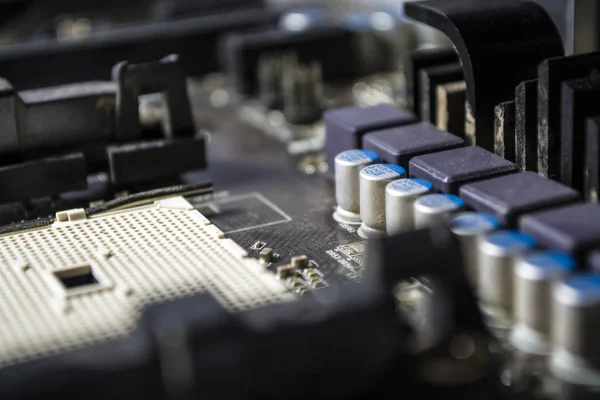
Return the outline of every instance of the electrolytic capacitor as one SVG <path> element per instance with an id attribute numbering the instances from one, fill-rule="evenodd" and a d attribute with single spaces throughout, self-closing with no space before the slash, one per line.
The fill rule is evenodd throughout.
<path id="1" fill-rule="evenodd" d="M 386 186 L 386 231 L 389 236 L 400 232 L 409 231 L 414 229 L 414 201 L 432 190 L 432 184 L 422 179 L 412 178 L 395 180 Z"/>
<path id="2" fill-rule="evenodd" d="M 527 252 L 534 248 L 535 242 L 530 236 L 514 231 L 499 231 L 489 235 L 479 244 L 479 252 L 478 291 L 480 300 L 485 310 L 506 320 L 511 320 L 513 312 L 513 283 L 514 267 L 517 260 Z"/>
<path id="3" fill-rule="evenodd" d="M 458 196 L 447 194 L 430 194 L 422 197 L 414 202 L 414 220 L 416 229 L 424 228 L 439 223 L 444 223 L 449 219 L 450 215 L 460 210 L 464 205 L 463 200 Z"/>
<path id="4" fill-rule="evenodd" d="M 365 150 L 349 150 L 338 154 L 335 158 L 335 188 L 337 207 L 333 215 L 334 219 L 339 222 L 349 224 L 361 224 L 360 209 L 360 180 L 359 176 L 361 169 L 378 161 L 379 157 L 376 152 Z"/>
<path id="5" fill-rule="evenodd" d="M 389 164 L 375 164 L 362 169 L 360 173 L 360 214 L 362 222 L 358 232 L 361 237 L 365 238 L 377 235 L 385 234 L 386 224 L 385 188 L 389 182 L 405 177 L 406 173 L 405 169 L 397 165 Z"/>
<path id="6" fill-rule="evenodd" d="M 600 275 L 594 274 L 586 274 L 569 278 L 555 287 L 553 295 L 554 299 L 553 320 L 553 348 L 551 362 L 551 369 L 555 375 L 565 381 L 577 384 L 588 385 L 600 385 Z"/>
<path id="7" fill-rule="evenodd" d="M 479 258 L 479 243 L 487 234 L 499 228 L 500 222 L 496 217 L 490 214 L 471 212 L 465 212 L 454 216 L 450 223 L 450 230 L 460 239 L 467 278 L 472 285 L 476 285 L 477 281 Z"/>
<path id="8" fill-rule="evenodd" d="M 515 326 L 512 334 L 511 341 L 515 347 L 523 352 L 531 354 L 548 354 L 551 349 L 551 331 L 553 296 L 553 291 L 556 285 L 563 281 L 575 268 L 575 259 L 567 253 L 552 251 L 539 251 L 526 256 L 516 263 L 514 274 L 514 314 Z"/>

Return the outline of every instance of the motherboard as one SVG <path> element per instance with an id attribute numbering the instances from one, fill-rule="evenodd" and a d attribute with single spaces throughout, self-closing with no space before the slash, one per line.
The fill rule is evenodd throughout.
<path id="1" fill-rule="evenodd" d="M 0 29 L 0 399 L 230 399 L 311 398 L 381 399 L 399 396 L 474 399 L 596 399 L 600 391 L 600 208 L 597 203 L 600 189 L 600 51 L 600 9 L 594 2 L 557 0 L 297 1 L 139 1 L 125 8 L 92 2 L 84 8 L 62 0 L 50 7 L 39 2 L 9 2 Z"/>

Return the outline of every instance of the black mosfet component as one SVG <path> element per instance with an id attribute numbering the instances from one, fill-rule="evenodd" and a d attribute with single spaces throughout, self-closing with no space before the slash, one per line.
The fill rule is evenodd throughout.
<path id="1" fill-rule="evenodd" d="M 450 133 L 441 131 L 429 123 L 420 123 L 371 132 L 363 136 L 363 149 L 375 151 L 384 161 L 407 168 L 411 159 L 416 156 L 442 150 L 446 150 L 458 147 L 462 145 L 464 141 L 460 138 Z"/>
<path id="2" fill-rule="evenodd" d="M 538 244 L 550 248 L 575 253 L 580 256 L 587 251 L 596 248 L 600 248 L 600 205 L 593 203 L 579 204 L 565 206 L 524 216 L 519 220 L 520 228 L 523 232 L 532 236 Z"/>
<path id="3" fill-rule="evenodd" d="M 518 221 L 519 216 L 550 207 L 557 206 L 579 200 L 579 193 L 569 187 L 543 177 L 534 172 L 527 171 L 472 183 L 462 186 L 460 190 L 460 195 L 467 205 L 478 211 L 493 214 L 505 225 L 515 227 Z"/>
<path id="4" fill-rule="evenodd" d="M 424 155 L 413 158 L 410 162 L 409 170 L 410 176 L 425 179 L 431 182 L 437 190 L 446 193 L 457 194 L 460 187 L 464 184 L 496 176 L 509 174 L 517 171 L 516 165 L 500 157 L 477 146 L 471 146 Z"/>
<path id="5" fill-rule="evenodd" d="M 328 165 L 332 168 L 334 164 L 334 160 L 336 155 L 343 151 L 361 148 L 363 135 L 368 132 L 410 124 L 416 122 L 416 116 L 410 112 L 398 108 L 391 105 L 384 104 L 366 108 L 354 107 L 349 107 L 336 109 L 325 112 L 323 116 L 325 123 L 327 132 L 326 145 L 326 158 Z"/>

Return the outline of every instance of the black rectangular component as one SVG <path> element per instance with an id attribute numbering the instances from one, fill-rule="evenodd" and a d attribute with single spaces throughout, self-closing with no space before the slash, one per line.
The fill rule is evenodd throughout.
<path id="1" fill-rule="evenodd" d="M 363 149 L 372 150 L 379 154 L 383 161 L 394 164 L 400 165 L 405 168 L 408 168 L 410 160 L 416 156 L 437 151 L 452 149 L 461 146 L 464 142 L 462 139 L 450 133 L 438 130 L 435 126 L 429 123 L 421 123 L 371 132 L 363 136 Z"/>
<path id="2" fill-rule="evenodd" d="M 512 162 L 516 162 L 515 145 L 515 100 L 501 103 L 495 107 L 494 132 L 495 132 L 494 149 L 495 154 Z"/>
<path id="3" fill-rule="evenodd" d="M 598 202 L 600 191 L 600 117 L 587 118 L 586 125 L 585 165 L 585 171 L 584 194 L 587 200 L 591 201 Z"/>
<path id="4" fill-rule="evenodd" d="M 81 153 L 76 153 L 61 157 L 49 158 L 5 166 L 0 168 L 0 203 L 14 202 L 56 195 L 70 191 L 82 190 L 87 188 L 87 172 L 85 159 Z"/>
<path id="5" fill-rule="evenodd" d="M 589 250 L 600 247 L 600 205 L 593 203 L 571 205 L 527 215 L 519 220 L 520 228 L 523 232 L 532 236 L 539 245 L 554 249 L 574 253 L 580 256 Z"/>
<path id="6" fill-rule="evenodd" d="M 516 227 L 519 217 L 524 214 L 555 206 L 577 201 L 580 197 L 578 192 L 566 186 L 543 177 L 534 172 L 526 171 L 481 181 L 461 186 L 460 195 L 468 206 L 480 212 L 493 213 L 503 224 L 512 228 Z"/>
<path id="7" fill-rule="evenodd" d="M 551 58 L 542 62 L 539 67 L 538 77 L 538 172 L 542 175 L 554 179 L 558 179 L 560 172 L 560 158 L 561 152 L 560 135 L 562 119 L 561 110 L 561 97 L 562 83 L 566 81 L 589 76 L 600 66 L 600 52 L 563 57 Z"/>
<path id="8" fill-rule="evenodd" d="M 360 50 L 360 42 L 366 33 L 354 31 L 344 26 L 330 26 L 321 26 L 301 31 L 292 31 L 280 29 L 275 29 L 259 32 L 234 34 L 230 35 L 223 41 L 222 48 L 226 70 L 232 79 L 235 90 L 239 93 L 246 95 L 251 95 L 256 93 L 258 86 L 258 62 L 262 55 L 275 53 L 294 53 L 302 64 L 317 60 L 321 65 L 323 81 L 346 81 L 384 69 L 388 65 L 384 51 L 378 54 L 381 65 L 377 67 L 371 66 Z"/>
<path id="9" fill-rule="evenodd" d="M 516 163 L 522 170 L 537 171 L 537 94 L 538 80 L 531 80 L 523 82 L 517 86 L 515 100 L 515 141 Z"/>
<path id="10" fill-rule="evenodd" d="M 107 152 L 110 168 L 111 181 L 116 185 L 150 181 L 163 178 L 173 177 L 185 172 L 204 168 L 206 164 L 204 139 L 200 137 L 182 138 L 167 140 L 158 140 L 107 147 Z"/>
<path id="11" fill-rule="evenodd" d="M 500 157 L 477 146 L 472 146 L 414 157 L 410 162 L 409 171 L 411 176 L 428 180 L 432 183 L 437 190 L 446 193 L 458 194 L 460 186 L 475 181 L 516 172 L 518 169 L 516 165 Z"/>
<path id="12" fill-rule="evenodd" d="M 362 147 L 362 137 L 365 133 L 378 130 L 410 124 L 416 122 L 416 116 L 409 112 L 388 104 L 382 104 L 376 106 L 364 108 L 358 107 L 348 107 L 330 110 L 325 112 L 323 116 L 326 128 L 326 159 L 331 171 L 333 170 L 334 160 L 337 154 L 344 151 L 354 149 L 358 149 Z"/>
<path id="13" fill-rule="evenodd" d="M 409 54 L 404 64 L 404 73 L 406 81 L 407 93 L 407 108 L 412 111 L 417 115 L 420 115 L 420 105 L 421 103 L 419 85 L 419 71 L 423 68 L 444 64 L 457 62 L 459 60 L 458 55 L 453 48 L 436 48 L 432 49 L 415 50 Z"/>
<path id="14" fill-rule="evenodd" d="M 598 104 L 600 100 L 600 82 L 597 78 L 591 77 L 565 82 L 562 89 L 562 114 L 561 141 L 561 161 L 560 180 L 565 184 L 573 187 L 578 190 L 584 190 L 585 131 L 586 127 L 586 118 L 596 115 L 599 111 Z"/>
<path id="15" fill-rule="evenodd" d="M 423 68 L 419 72 L 420 99 L 421 103 L 420 112 L 420 117 L 422 121 L 437 124 L 437 86 L 448 83 L 462 81 L 463 75 L 462 65 L 459 62 Z"/>
<path id="16" fill-rule="evenodd" d="M 281 11 L 258 8 L 185 19 L 176 22 L 168 21 L 101 32 L 96 32 L 81 40 L 40 40 L 3 47 L 0 53 L 0 75 L 8 80 L 20 90 L 77 82 L 107 79 L 114 64 L 124 59 L 135 63 L 160 58 L 167 54 L 181 54 L 186 75 L 199 76 L 218 70 L 217 47 L 218 39 L 226 32 L 263 26 L 274 26 L 278 21 Z"/>

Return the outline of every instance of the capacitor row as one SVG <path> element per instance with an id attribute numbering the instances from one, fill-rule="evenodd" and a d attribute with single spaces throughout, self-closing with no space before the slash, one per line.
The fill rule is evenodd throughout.
<path id="1" fill-rule="evenodd" d="M 458 196 L 432 193 L 432 184 L 426 180 L 413 178 L 407 179 L 405 169 L 397 165 L 389 164 L 378 164 L 379 157 L 375 152 L 366 150 L 350 150 L 338 154 L 335 159 L 335 175 L 337 208 L 334 213 L 334 219 L 341 223 L 361 226 L 358 230 L 359 235 L 364 238 L 385 234 L 393 234 L 418 228 L 422 228 L 443 220 L 452 212 L 460 210 L 464 203 Z"/>
<path id="2" fill-rule="evenodd" d="M 337 207 L 333 217 L 340 223 L 361 225 L 357 233 L 364 238 L 422 228 L 438 222 L 448 222 L 451 230 L 461 240 L 467 276 L 479 297 L 481 306 L 492 322 L 509 331 L 511 343 L 523 353 L 550 356 L 552 370 L 563 379 L 577 383 L 600 384 L 600 343 L 594 336 L 600 333 L 600 275 L 575 275 L 575 260 L 567 253 L 537 250 L 533 239 L 527 235 L 514 231 L 499 230 L 501 225 L 498 219 L 491 215 L 473 212 L 459 212 L 464 206 L 462 199 L 455 195 L 431 193 L 432 185 L 425 180 L 406 178 L 406 171 L 400 166 L 389 164 L 378 164 L 379 158 L 375 152 L 363 150 L 350 150 L 339 154 L 335 159 L 335 174 Z"/>

